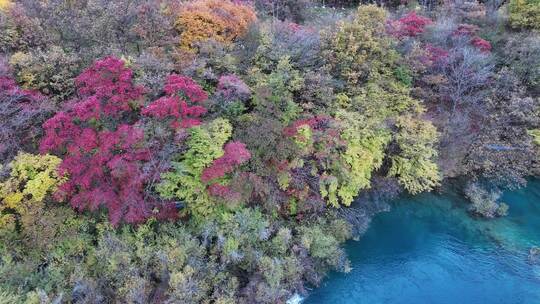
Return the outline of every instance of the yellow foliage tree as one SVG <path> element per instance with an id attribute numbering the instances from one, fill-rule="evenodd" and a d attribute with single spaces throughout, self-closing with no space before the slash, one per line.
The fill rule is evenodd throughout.
<path id="1" fill-rule="evenodd" d="M 238 37 L 246 33 L 249 24 L 256 20 L 256 16 L 254 10 L 247 5 L 237 4 L 227 0 L 197 0 L 199 1 L 190 2 L 182 6 L 175 25 L 180 34 L 180 44 L 183 49 L 193 50 L 196 43 L 210 39 L 227 44 L 232 42 Z"/>
<path id="2" fill-rule="evenodd" d="M 58 185 L 64 181 L 64 178 L 59 176 L 57 170 L 58 165 L 61 163 L 61 159 L 52 155 L 36 155 L 25 153 L 21 153 L 10 163 L 11 171 L 9 178 L 0 184 L 0 227 L 13 224 L 17 216 L 28 213 L 31 209 L 41 208 L 47 195 L 55 191 Z"/>
<path id="3" fill-rule="evenodd" d="M 370 188 L 372 173 L 381 166 L 385 155 L 384 150 L 390 139 L 390 135 L 387 130 L 376 128 L 372 125 L 368 127 L 365 123 L 366 121 L 365 117 L 356 112 L 339 111 L 335 117 L 345 126 L 340 137 L 346 144 L 348 148 L 340 153 L 339 161 L 331 166 L 331 169 L 326 172 L 320 182 L 320 187 L 321 195 L 326 199 L 328 204 L 338 208 L 340 205 L 349 206 L 360 190 Z"/>
<path id="4" fill-rule="evenodd" d="M 395 140 L 401 152 L 391 158 L 392 165 L 388 174 L 397 177 L 400 184 L 410 193 L 415 194 L 425 191 L 429 191 L 440 184 L 441 178 L 437 165 L 434 160 L 437 156 L 437 150 L 434 148 L 438 140 L 438 132 L 431 122 L 424 120 L 415 118 L 409 115 L 405 115 L 397 118 L 396 123 L 398 130 Z"/>
<path id="5" fill-rule="evenodd" d="M 326 34 L 324 41 L 324 53 L 333 72 L 340 76 L 347 83 L 349 92 L 356 92 L 357 88 L 369 80 L 373 81 L 377 81 L 392 74 L 397 62 L 399 55 L 394 49 L 392 40 L 387 33 L 385 27 L 387 15 L 385 10 L 374 5 L 360 5 L 354 18 L 350 21 L 343 21 L 339 23 L 336 29 Z"/>
<path id="6" fill-rule="evenodd" d="M 12 4 L 13 3 L 9 0 L 0 0 L 0 11 L 4 11 L 9 8 Z"/>

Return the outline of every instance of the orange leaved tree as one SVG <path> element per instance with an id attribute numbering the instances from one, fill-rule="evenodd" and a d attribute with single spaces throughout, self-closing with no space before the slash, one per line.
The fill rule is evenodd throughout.
<path id="1" fill-rule="evenodd" d="M 181 6 L 176 25 L 177 30 L 180 31 L 181 47 L 189 50 L 193 50 L 196 43 L 209 39 L 213 39 L 220 42 L 226 43 L 230 43 L 239 36 L 243 35 L 247 30 L 250 23 L 256 20 L 256 16 L 254 11 L 250 6 L 225 0 L 198 0 Z"/>

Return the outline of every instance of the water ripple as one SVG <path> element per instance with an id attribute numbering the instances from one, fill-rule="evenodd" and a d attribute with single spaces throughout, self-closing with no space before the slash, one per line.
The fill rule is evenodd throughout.
<path id="1" fill-rule="evenodd" d="M 540 182 L 534 180 L 527 189 L 505 194 L 504 199 L 511 207 L 509 217 L 496 221 L 473 221 L 462 208 L 455 206 L 464 203 L 457 201 L 456 195 L 440 196 L 429 194 L 396 202 L 392 211 L 378 215 L 365 235 L 359 242 L 351 242 L 347 247 L 354 269 L 348 274 L 334 273 L 304 301 L 305 304 L 332 303 L 347 304 L 412 303 L 416 304 L 493 303 L 509 304 L 540 303 L 540 265 L 531 265 L 528 260 L 528 252 L 532 245 L 540 245 Z"/>

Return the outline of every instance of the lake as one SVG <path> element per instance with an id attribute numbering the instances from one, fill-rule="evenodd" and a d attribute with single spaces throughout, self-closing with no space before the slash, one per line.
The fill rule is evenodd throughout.
<path id="1" fill-rule="evenodd" d="M 540 303 L 540 266 L 529 261 L 529 250 L 534 246 L 540 246 L 540 180 L 530 181 L 526 188 L 505 193 L 502 200 L 510 206 L 509 215 L 503 218 L 486 221 L 471 218 L 465 210 L 463 198 L 454 193 L 436 194 L 428 193 L 413 197 L 405 197 L 393 202 L 391 211 L 376 215 L 365 235 L 358 241 L 350 241 L 346 247 L 353 269 L 348 273 L 331 273 L 319 288 L 313 289 L 304 304 L 332 303 L 347 304 L 410 303 L 419 304 L 490 303 Z"/>

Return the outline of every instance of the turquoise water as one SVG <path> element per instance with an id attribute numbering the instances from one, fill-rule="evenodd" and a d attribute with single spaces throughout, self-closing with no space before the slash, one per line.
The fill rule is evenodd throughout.
<path id="1" fill-rule="evenodd" d="M 323 283 L 321 287 L 312 291 L 304 304 L 333 303 L 345 304 L 412 303 L 416 304 L 477 303 L 540 303 L 540 265 L 533 265 L 528 258 L 531 246 L 540 246 L 540 181 L 533 181 L 524 189 L 504 194 L 503 200 L 510 205 L 509 216 L 491 221 L 472 220 L 464 211 L 462 198 L 452 194 L 425 194 L 411 198 L 403 198 L 393 203 L 391 211 L 377 215 L 360 241 L 348 243 L 347 249 L 353 268 L 349 274 L 333 273 Z"/>

